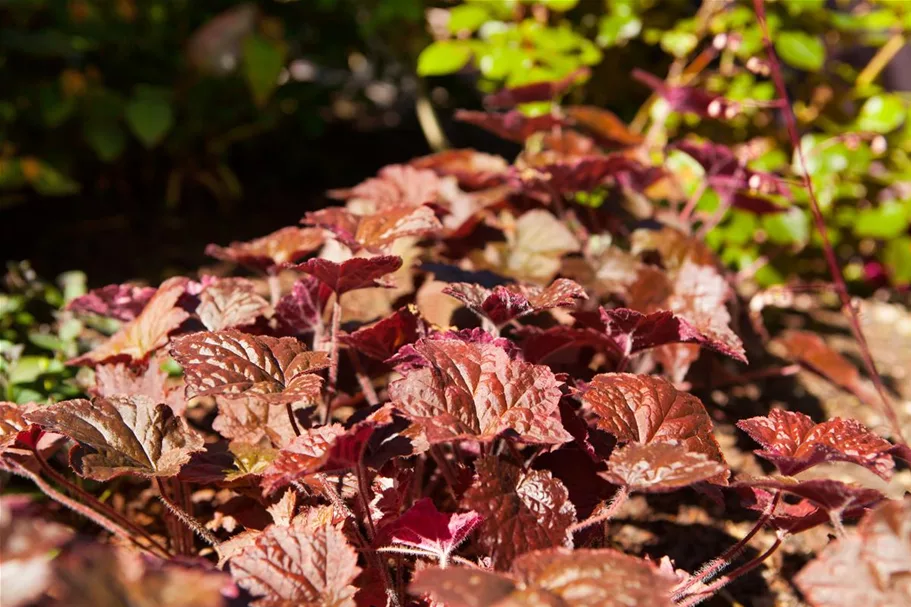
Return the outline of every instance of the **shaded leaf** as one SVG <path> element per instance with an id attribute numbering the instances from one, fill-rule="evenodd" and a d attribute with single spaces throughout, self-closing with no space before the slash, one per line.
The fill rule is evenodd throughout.
<path id="1" fill-rule="evenodd" d="M 354 290 L 380 286 L 390 286 L 379 280 L 383 277 L 398 270 L 402 266 L 403 258 L 393 255 L 386 255 L 369 258 L 357 257 L 338 263 L 320 258 L 312 259 L 293 268 L 314 276 L 338 295 Z"/>
<path id="2" fill-rule="evenodd" d="M 385 361 L 394 356 L 401 347 L 415 342 L 429 330 L 426 322 L 417 314 L 413 306 L 407 306 L 398 310 L 392 315 L 370 326 L 363 327 L 348 335 L 341 336 L 340 340 L 349 347 L 366 356 L 379 361 Z"/>
<path id="3" fill-rule="evenodd" d="M 241 278 L 222 278 L 205 287 L 199 296 L 200 302 L 196 310 L 197 314 L 205 327 L 211 331 L 215 331 L 253 324 L 259 317 L 267 314 L 270 309 L 269 303 L 261 296 L 255 292 L 255 287 L 251 281 Z"/>
<path id="4" fill-rule="evenodd" d="M 742 486 L 781 491 L 803 498 L 828 512 L 840 513 L 850 509 L 863 508 L 868 508 L 885 498 L 878 490 L 830 479 L 812 479 L 802 480 L 789 477 L 760 477 L 756 478 L 738 479 L 735 486 Z"/>
<path id="5" fill-rule="evenodd" d="M 564 113 L 578 126 L 591 134 L 603 145 L 611 147 L 623 147 L 639 145 L 644 139 L 640 134 L 631 132 L 627 125 L 620 120 L 616 115 L 605 109 L 594 106 L 569 106 L 563 108 Z"/>
<path id="6" fill-rule="evenodd" d="M 478 543 L 491 558 L 495 569 L 506 569 L 519 554 L 538 549 L 573 545 L 568 529 L 574 523 L 576 514 L 565 487 L 547 471 L 525 470 L 490 456 L 475 462 L 477 474 L 472 485 L 464 495 L 462 505 L 478 513 L 483 519 L 478 528 Z"/>
<path id="7" fill-rule="evenodd" d="M 865 467 L 886 480 L 891 476 L 895 464 L 889 452 L 893 445 L 877 436 L 857 421 L 837 418 L 818 424 L 802 413 L 774 409 L 766 416 L 760 416 L 739 421 L 736 425 L 764 448 L 754 453 L 773 463 L 783 474 L 793 476 L 824 461 L 847 461 Z"/>
<path id="8" fill-rule="evenodd" d="M 247 242 L 233 242 L 225 248 L 211 243 L 205 249 L 206 254 L 217 259 L 233 262 L 260 271 L 273 273 L 283 264 L 295 262 L 320 248 L 325 241 L 321 230 L 312 228 L 301 228 L 290 226 L 267 235 Z"/>
<path id="9" fill-rule="evenodd" d="M 612 483 L 628 487 L 631 492 L 662 492 L 676 490 L 703 481 L 726 476 L 728 472 L 727 468 L 718 462 L 707 458 L 705 454 L 688 451 L 682 446 L 672 441 L 641 444 L 630 443 L 615 450 L 610 457 L 607 472 L 601 475 Z"/>
<path id="10" fill-rule="evenodd" d="M 319 605 L 323 607 L 353 607 L 356 588 L 351 584 L 361 570 L 357 565 L 357 554 L 340 531 L 328 524 L 312 528 L 304 521 L 296 520 L 289 526 L 271 525 L 255 541 L 230 559 L 231 572 L 237 584 L 261 599 L 252 603 L 259 606 L 300 605 Z"/>
<path id="11" fill-rule="evenodd" d="M 301 333 L 313 330 L 322 325 L 322 314 L 332 293 L 330 289 L 313 276 L 305 275 L 295 282 L 290 293 L 283 296 L 275 306 L 275 315 L 281 323 L 290 328 L 292 332 Z"/>
<path id="12" fill-rule="evenodd" d="M 130 321 L 137 317 L 156 292 L 154 287 L 144 287 L 127 284 L 111 284 L 91 291 L 73 299 L 66 305 L 66 309 L 78 314 L 96 314 L 100 316 L 112 317 L 122 321 Z"/>
<path id="13" fill-rule="evenodd" d="M 301 341 L 291 337 L 254 336 L 233 330 L 202 332 L 188 335 L 175 342 L 171 349 L 171 355 L 184 369 L 188 396 L 216 395 L 237 396 L 254 396 L 272 404 L 281 404 L 297 401 L 317 401 L 320 395 L 322 378 L 314 373 L 328 366 L 328 355 L 324 352 L 310 352 Z"/>
<path id="14" fill-rule="evenodd" d="M 564 94 L 577 83 L 588 78 L 590 72 L 589 68 L 582 67 L 559 79 L 530 83 L 515 87 L 504 88 L 495 93 L 486 95 L 483 101 L 485 106 L 495 109 L 511 109 L 521 104 L 539 102 L 551 101 Z"/>
<path id="15" fill-rule="evenodd" d="M 428 365 L 405 372 L 405 377 L 390 385 L 389 393 L 395 407 L 421 428 L 431 443 L 446 442 L 468 438 L 489 442 L 507 431 L 524 442 L 549 444 L 566 442 L 572 438 L 560 424 L 558 409 L 560 395 L 559 384 L 549 368 L 511 359 L 505 350 L 491 343 L 473 343 L 452 339 L 422 339 L 412 346 L 414 352 L 424 359 Z"/>
<path id="16" fill-rule="evenodd" d="M 500 156 L 488 154 L 472 149 L 452 149 L 411 160 L 410 165 L 418 169 L 430 169 L 440 176 L 452 176 L 456 178 L 460 187 L 470 190 L 479 190 L 501 184 L 505 178 L 509 165 L 505 159 Z"/>
<path id="17" fill-rule="evenodd" d="M 701 401 L 691 394 L 679 391 L 667 380 L 654 376 L 618 373 L 596 375 L 583 395 L 583 404 L 597 416 L 595 422 L 598 428 L 616 437 L 620 443 L 647 443 L 677 441 L 689 452 L 702 454 L 711 460 L 724 462 L 717 442 L 712 433 L 712 423 Z"/>
<path id="18" fill-rule="evenodd" d="M 506 140 L 522 143 L 536 132 L 547 131 L 553 128 L 565 124 L 563 120 L 551 114 L 543 114 L 538 116 L 530 117 L 517 110 L 513 110 L 505 113 L 490 113 L 477 111 L 457 110 L 454 116 L 456 120 L 474 125 L 489 131 Z"/>
<path id="19" fill-rule="evenodd" d="M 185 292 L 187 280 L 179 277 L 167 280 L 161 285 L 139 315 L 107 340 L 91 351 L 67 363 L 75 365 L 96 364 L 119 361 L 143 362 L 151 353 L 168 344 L 169 334 L 175 330 L 189 317 L 188 313 L 177 305 L 180 298 Z"/>
<path id="20" fill-rule="evenodd" d="M 264 439 L 279 447 L 284 446 L 296 436 L 284 407 L 276 407 L 254 396 L 249 397 L 234 397 L 230 398 L 216 397 L 218 413 L 212 423 L 212 429 L 226 439 L 255 444 Z M 298 424 L 301 425 L 304 417 L 304 406 L 297 406 L 293 409 L 298 418 Z"/>
<path id="21" fill-rule="evenodd" d="M 97 480 L 105 480 L 125 474 L 134 474 L 147 477 L 168 477 L 176 475 L 189 460 L 192 453 L 203 450 L 203 438 L 188 427 L 183 419 L 175 416 L 169 406 L 154 401 L 143 395 L 70 400 L 43 407 L 26 415 L 27 420 L 64 435 L 94 450 L 81 456 L 82 475 Z"/>
<path id="22" fill-rule="evenodd" d="M 584 289 L 572 280 L 560 278 L 544 288 L 533 285 L 505 285 L 487 289 L 476 284 L 462 283 L 451 283 L 443 292 L 459 300 L 475 313 L 487 317 L 496 325 L 502 325 L 517 317 L 557 307 L 574 307 L 579 299 L 588 299 Z"/>

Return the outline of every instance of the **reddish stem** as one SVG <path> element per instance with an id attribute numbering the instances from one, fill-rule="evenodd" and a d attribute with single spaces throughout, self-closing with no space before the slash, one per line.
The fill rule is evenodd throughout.
<path id="1" fill-rule="evenodd" d="M 286 402 L 286 410 L 290 424 L 295 435 L 297 436 L 301 436 L 301 432 L 294 414 L 293 407 L 291 402 Z"/>
<path id="2" fill-rule="evenodd" d="M 826 261 L 842 304 L 842 309 L 847 312 L 853 334 L 860 347 L 861 356 L 882 401 L 884 414 L 889 421 L 895 439 L 902 443 L 907 444 L 902 431 L 901 424 L 892 402 L 885 390 L 860 323 L 857 312 L 851 304 L 850 296 L 836 255 L 830 241 L 825 222 L 814 188 L 800 140 L 796 119 L 789 98 L 779 62 L 770 37 L 766 21 L 764 0 L 752 0 L 760 27 L 770 67 L 771 75 L 781 102 L 788 134 L 802 170 L 803 185 L 807 190 L 814 222 L 822 241 Z"/>
<path id="3" fill-rule="evenodd" d="M 679 604 L 682 607 L 694 607 L 712 596 L 728 584 L 751 571 L 760 565 L 774 553 L 779 548 L 783 541 L 783 538 L 779 537 L 767 551 L 733 571 L 729 574 L 718 579 L 710 585 L 686 598 L 686 600 Z"/>
<path id="4" fill-rule="evenodd" d="M 358 485 L 358 495 L 367 523 L 368 539 L 372 542 L 376 535 L 376 531 L 370 510 L 370 502 L 372 498 L 372 493 L 366 471 L 361 458 L 355 469 Z"/>
<path id="5" fill-rule="evenodd" d="M 338 335 L 340 328 L 341 312 L 341 308 L 338 295 L 336 295 L 333 304 L 330 339 L 330 358 L 329 375 L 327 387 L 327 397 L 323 420 L 324 425 L 330 422 L 333 402 L 337 392 L 338 366 Z"/>
<path id="6" fill-rule="evenodd" d="M 574 533 L 591 526 L 600 523 L 610 520 L 626 502 L 629 496 L 629 491 L 627 487 L 621 487 L 613 497 L 611 501 L 605 509 L 599 514 L 588 518 L 569 527 L 569 532 Z"/>
<path id="7" fill-rule="evenodd" d="M 348 348 L 347 351 L 352 364 L 355 370 L 356 376 L 365 398 L 371 406 L 379 405 L 379 398 L 369 377 L 364 369 L 357 351 L 352 348 Z"/>

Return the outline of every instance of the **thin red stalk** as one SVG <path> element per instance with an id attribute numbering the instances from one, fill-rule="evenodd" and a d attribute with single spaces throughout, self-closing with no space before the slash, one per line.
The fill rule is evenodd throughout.
<path id="1" fill-rule="evenodd" d="M 687 582 L 674 593 L 674 599 L 678 600 L 691 588 L 697 583 L 705 583 L 726 568 L 746 547 L 748 543 L 765 525 L 772 517 L 782 497 L 782 492 L 777 489 L 768 506 L 751 530 L 739 541 L 719 556 L 701 567 Z"/>
<path id="2" fill-rule="evenodd" d="M 431 455 L 435 461 L 442 475 L 455 496 L 456 493 L 456 488 L 458 484 L 457 476 L 446 457 L 438 445 L 433 445 L 430 449 Z"/>
<path id="3" fill-rule="evenodd" d="M 698 203 L 707 188 L 707 180 L 704 179 L 689 198 L 686 204 L 679 214 L 679 218 L 683 221 L 688 222 Z"/>
<path id="4" fill-rule="evenodd" d="M 371 542 L 376 535 L 376 531 L 370 510 L 370 502 L 372 498 L 372 493 L 366 472 L 367 471 L 361 460 L 355 468 L 358 485 L 358 494 L 362 509 L 367 522 L 368 538 Z"/>
<path id="5" fill-rule="evenodd" d="M 599 514 L 588 518 L 569 527 L 569 532 L 574 533 L 598 523 L 602 523 L 611 519 L 626 502 L 629 496 L 628 488 L 622 486 L 613 497 L 611 501 L 605 509 Z"/>
<path id="6" fill-rule="evenodd" d="M 755 10 L 762 34 L 773 80 L 781 103 L 789 137 L 801 166 L 803 183 L 807 190 L 814 223 L 821 237 L 826 261 L 842 304 L 843 311 L 847 314 L 853 334 L 860 347 L 861 356 L 875 386 L 883 405 L 883 413 L 889 421 L 895 440 L 907 445 L 899 419 L 892 402 L 886 392 L 872 356 L 868 343 L 863 332 L 857 312 L 851 302 L 850 296 L 836 255 L 830 241 L 825 222 L 813 185 L 800 141 L 796 118 L 793 112 L 778 59 L 773 47 L 766 21 L 764 0 L 753 0 Z"/>
<path id="7" fill-rule="evenodd" d="M 37 450 L 31 450 L 41 468 L 53 481 L 62 487 L 68 492 L 82 500 L 82 504 L 92 509 L 118 525 L 142 538 L 158 550 L 169 557 L 170 555 L 167 549 L 152 536 L 149 532 L 91 494 L 87 492 L 77 485 L 71 482 L 64 476 L 56 471 Z"/>
<path id="8" fill-rule="evenodd" d="M 293 407 L 291 402 L 286 402 L 286 410 L 290 424 L 295 435 L 297 436 L 301 436 L 301 432 L 294 414 Z"/>
<path id="9" fill-rule="evenodd" d="M 39 475 L 29 470 L 24 466 L 11 461 L 12 466 L 7 468 L 10 472 L 31 480 L 46 496 L 91 521 L 112 534 L 132 543 L 141 549 L 154 554 L 150 547 L 142 544 L 130 532 L 98 512 L 56 490 Z M 161 550 L 160 556 L 170 559 L 171 554 L 155 542 L 154 546 Z"/>
<path id="10" fill-rule="evenodd" d="M 751 571 L 760 565 L 766 560 L 779 548 L 783 541 L 783 538 L 779 537 L 767 551 L 736 569 L 726 576 L 720 578 L 705 588 L 690 596 L 683 602 L 679 603 L 680 607 L 694 607 L 712 596 L 728 584 Z"/>
<path id="11" fill-rule="evenodd" d="M 162 502 L 174 516 L 190 530 L 194 532 L 212 547 L 216 547 L 220 545 L 219 541 L 202 523 L 171 500 L 166 494 L 164 484 L 158 477 L 156 480 L 159 491 L 159 497 Z M 188 553 L 192 554 L 194 551 L 190 545 Z"/>
<path id="12" fill-rule="evenodd" d="M 325 424 L 330 421 L 333 401 L 337 392 L 338 366 L 338 335 L 340 328 L 341 312 L 341 308 L 338 295 L 336 295 L 333 304 L 330 339 L 330 356 L 329 377 L 327 387 L 326 405 L 324 410 L 323 423 Z"/>
<path id="13" fill-rule="evenodd" d="M 357 379 L 367 402 L 372 406 L 379 404 L 379 398 L 369 377 L 364 369 L 357 351 L 352 348 L 348 348 L 347 351 L 353 367 L 354 367 Z"/>

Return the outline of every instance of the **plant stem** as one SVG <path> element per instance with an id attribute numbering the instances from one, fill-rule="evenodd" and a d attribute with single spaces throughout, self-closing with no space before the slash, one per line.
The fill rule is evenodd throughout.
<path id="1" fill-rule="evenodd" d="M 372 542 L 376 535 L 376 531 L 370 511 L 370 501 L 372 497 L 372 493 L 363 462 L 360 460 L 355 469 L 358 485 L 358 495 L 367 523 L 368 539 Z"/>
<path id="2" fill-rule="evenodd" d="M 832 246 L 800 141 L 796 119 L 790 101 L 780 66 L 769 33 L 766 21 L 764 0 L 752 0 L 762 34 L 772 76 L 782 107 L 788 134 L 801 168 L 803 184 L 807 191 L 814 223 L 820 235 L 827 264 L 842 304 L 842 311 L 846 313 L 850 322 L 852 332 L 860 347 L 860 352 L 868 373 L 873 381 L 883 405 L 883 412 L 890 424 L 894 439 L 907 445 L 899 419 L 892 402 L 885 390 L 860 323 L 857 312 L 854 308 L 836 255 Z"/>
<path id="3" fill-rule="evenodd" d="M 430 449 L 430 453 L 437 465 L 440 471 L 450 488 L 454 496 L 457 495 L 456 487 L 458 486 L 458 478 L 456 473 L 452 468 L 450 463 L 438 445 L 433 445 Z"/>
<path id="4" fill-rule="evenodd" d="M 71 482 L 64 476 L 56 471 L 36 449 L 32 452 L 38 464 L 48 477 L 71 494 L 82 500 L 82 504 L 90 508 L 118 525 L 142 538 L 159 551 L 170 558 L 170 552 L 146 530 L 132 521 L 77 485 Z"/>
<path id="5" fill-rule="evenodd" d="M 729 574 L 718 579 L 710 585 L 686 598 L 683 602 L 679 603 L 680 607 L 694 607 L 712 596 L 728 584 L 756 568 L 772 555 L 780 546 L 785 538 L 779 536 L 767 551 L 733 571 Z"/>
<path id="6" fill-rule="evenodd" d="M 270 302 L 273 309 L 274 309 L 281 297 L 281 288 L 279 275 L 270 273 L 268 276 L 267 280 L 270 292 Z"/>
<path id="7" fill-rule="evenodd" d="M 295 436 L 301 436 L 301 432 L 296 420 L 291 402 L 287 402 L 285 406 L 289 421 Z"/>
<path id="8" fill-rule="evenodd" d="M 627 487 L 621 487 L 614 496 L 602 513 L 588 518 L 569 527 L 569 533 L 575 533 L 590 526 L 610 520 L 626 502 L 629 496 L 629 492 Z"/>
<path id="9" fill-rule="evenodd" d="M 357 379 L 367 402 L 372 406 L 379 404 L 379 398 L 369 377 L 364 370 L 357 351 L 352 348 L 348 348 L 347 350 L 351 363 L 355 370 Z"/>
<path id="10" fill-rule="evenodd" d="M 327 424 L 331 420 L 332 404 L 337 392 L 338 366 L 338 334 L 340 329 L 341 313 L 341 308 L 338 295 L 336 295 L 333 304 L 330 339 L 330 358 L 329 375 L 326 394 L 326 401 L 322 423 Z"/>
<path id="11" fill-rule="evenodd" d="M 156 478 L 156 482 L 159 490 L 159 498 L 172 514 L 189 529 L 193 531 L 209 545 L 217 548 L 220 544 L 219 540 L 209 531 L 205 527 L 202 523 L 171 500 L 166 494 L 164 484 L 160 478 Z M 192 546 L 189 552 L 193 553 Z"/>

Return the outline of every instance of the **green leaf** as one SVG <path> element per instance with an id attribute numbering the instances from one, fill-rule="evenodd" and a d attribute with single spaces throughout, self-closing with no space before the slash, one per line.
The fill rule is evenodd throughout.
<path id="1" fill-rule="evenodd" d="M 111 162 L 121 155 L 126 145 L 126 134 L 119 124 L 113 120 L 97 119 L 87 121 L 83 127 L 83 138 L 103 162 Z"/>
<path id="2" fill-rule="evenodd" d="M 417 73 L 422 76 L 433 76 L 450 74 L 456 72 L 466 65 L 471 56 L 471 49 L 461 41 L 436 41 L 422 51 L 418 59 Z"/>
<path id="3" fill-rule="evenodd" d="M 135 90 L 133 98 L 127 103 L 125 110 L 125 116 L 127 123 L 134 134 L 147 148 L 153 147 L 161 141 L 173 125 L 174 118 L 172 107 L 165 91 L 148 86 L 138 85 Z"/>
<path id="4" fill-rule="evenodd" d="M 911 283 L 911 237 L 905 236 L 905 237 L 893 239 L 887 243 L 883 252 L 883 259 L 890 271 L 893 279 L 896 283 L 903 284 Z"/>
<path id="5" fill-rule="evenodd" d="M 606 47 L 617 45 L 634 38 L 639 35 L 642 29 L 642 22 L 636 15 L 628 11 L 616 11 L 603 17 L 599 24 L 599 29 L 597 37 L 597 43 Z"/>
<path id="6" fill-rule="evenodd" d="M 79 184 L 62 173 L 42 161 L 39 165 L 39 171 L 36 177 L 31 180 L 31 184 L 35 191 L 41 195 L 54 196 L 62 196 L 71 195 L 79 192 L 80 188 Z"/>
<path id="7" fill-rule="evenodd" d="M 698 44 L 698 39 L 693 33 L 680 31 L 671 30 L 662 35 L 660 41 L 660 46 L 668 53 L 678 58 L 686 57 Z"/>
<path id="8" fill-rule="evenodd" d="M 805 244 L 809 238 L 810 223 L 806 212 L 798 208 L 791 207 L 787 212 L 768 215 L 762 217 L 762 226 L 772 243 L 785 245 L 794 244 Z"/>
<path id="9" fill-rule="evenodd" d="M 277 86 L 279 77 L 284 66 L 286 48 L 283 42 L 271 40 L 259 35 L 251 35 L 244 41 L 243 50 L 243 59 L 244 75 L 255 104 L 260 107 L 264 106 Z"/>
<path id="10" fill-rule="evenodd" d="M 537 3 L 545 6 L 551 10 L 558 12 L 563 12 L 571 10 L 573 8 L 578 4 L 579 0 L 536 0 Z"/>
<path id="11" fill-rule="evenodd" d="M 884 94 L 871 97 L 865 102 L 860 111 L 857 122 L 857 130 L 880 133 L 887 133 L 898 127 L 906 119 L 907 109 L 899 96 L 894 94 Z"/>
<path id="12" fill-rule="evenodd" d="M 860 210 L 853 225 L 855 235 L 859 237 L 867 237 L 885 240 L 898 237 L 907 230 L 909 223 L 908 211 L 903 204 L 893 200 L 882 203 L 877 207 Z"/>
<path id="13" fill-rule="evenodd" d="M 60 373 L 64 368 L 63 363 L 51 358 L 40 356 L 23 356 L 14 363 L 9 374 L 9 383 L 14 384 L 31 383 L 43 375 L 51 373 Z"/>
<path id="14" fill-rule="evenodd" d="M 449 17 L 448 27 L 451 32 L 456 33 L 465 31 L 470 32 L 474 32 L 491 17 L 484 6 L 476 4 L 467 4 L 458 6 L 450 10 Z"/>
<path id="15" fill-rule="evenodd" d="M 825 60 L 825 48 L 822 42 L 818 37 L 799 31 L 781 31 L 775 39 L 775 49 L 782 60 L 794 67 L 809 71 L 815 71 L 821 69 Z"/>

